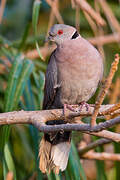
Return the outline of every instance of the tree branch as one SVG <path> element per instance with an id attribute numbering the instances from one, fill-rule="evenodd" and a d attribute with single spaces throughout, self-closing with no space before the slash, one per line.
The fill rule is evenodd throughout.
<path id="1" fill-rule="evenodd" d="M 73 117 L 84 116 L 91 116 L 94 110 L 94 105 L 90 105 L 89 111 L 86 110 L 86 108 L 83 108 L 81 112 L 77 111 L 77 108 L 76 111 L 78 112 L 72 112 L 68 110 L 67 109 L 66 116 L 66 120 L 63 114 L 63 110 L 61 109 L 34 111 L 17 111 L 5 113 L 1 113 L 0 116 L 0 125 L 17 124 L 31 124 L 35 126 L 39 131 L 46 132 L 51 132 L 60 131 L 61 129 L 66 131 L 70 131 L 74 130 L 75 131 L 79 131 L 83 132 L 97 136 L 102 137 L 113 140 L 113 141 L 120 142 L 120 134 L 112 132 L 105 130 L 104 129 L 108 128 L 120 123 L 120 117 L 115 118 L 104 122 L 97 125 L 93 127 L 90 126 L 90 124 L 80 124 L 80 122 L 78 122 L 75 124 L 71 124 L 69 123 L 73 123 Z M 114 106 L 115 105 L 102 105 L 100 109 L 99 110 L 99 116 L 102 116 L 103 114 L 104 111 L 104 115 L 107 114 L 107 110 L 109 111 L 110 108 Z M 54 125 L 48 125 L 44 124 L 48 121 L 50 121 L 52 120 L 63 120 L 68 124 Z"/>
<path id="2" fill-rule="evenodd" d="M 109 74 L 104 83 L 104 86 L 102 87 L 100 92 L 95 103 L 95 107 L 91 120 L 91 126 L 97 125 L 96 124 L 96 119 L 99 112 L 99 109 L 104 100 L 109 88 L 110 88 L 112 81 L 113 78 L 116 71 L 117 71 L 120 58 L 118 53 L 117 55 L 116 53 L 115 58 L 112 64 L 111 63 L 111 68 Z"/>
<path id="3" fill-rule="evenodd" d="M 54 110 L 50 110 L 32 111 L 23 111 L 25 110 L 10 112 L 4 113 L 0 113 L 0 125 L 13 124 L 26 124 L 24 123 L 32 124 L 32 123 L 34 120 L 38 122 L 38 123 L 43 125 L 45 123 L 48 121 L 55 120 L 65 120 L 64 116 L 63 111 L 62 109 L 52 109 Z M 93 113 L 94 109 L 94 105 L 91 105 L 90 103 L 88 112 L 84 106 L 81 111 L 82 112 L 77 111 L 77 107 L 75 110 L 76 112 L 71 111 L 67 109 L 66 115 L 67 117 L 65 118 L 70 119 L 75 117 L 84 116 L 91 116 Z M 98 116 L 101 116 L 108 115 L 108 110 L 115 106 L 114 104 L 109 104 L 111 105 L 103 105 L 100 107 Z M 117 112 L 118 114 L 118 111 Z"/>
<path id="4" fill-rule="evenodd" d="M 93 152 L 89 152 L 81 156 L 81 158 L 89 159 L 100 160 L 109 160 L 116 161 L 120 161 L 120 154 L 109 153 L 105 152 L 99 153 Z"/>
<path id="5" fill-rule="evenodd" d="M 111 142 L 113 142 L 109 139 L 102 138 L 98 140 L 97 140 L 94 142 L 89 143 L 88 145 L 79 149 L 79 154 L 80 156 L 92 149 L 94 149 L 98 146 L 110 143 Z"/>
<path id="6" fill-rule="evenodd" d="M 106 23 L 104 19 L 100 16 L 100 14 L 95 11 L 86 1 L 82 0 L 75 0 L 76 4 L 84 11 L 88 13 L 94 20 L 102 26 L 104 26 Z"/>

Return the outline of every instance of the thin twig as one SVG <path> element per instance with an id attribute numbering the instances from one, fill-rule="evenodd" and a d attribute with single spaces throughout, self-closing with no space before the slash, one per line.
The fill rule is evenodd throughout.
<path id="1" fill-rule="evenodd" d="M 85 11 L 83 11 L 83 13 L 89 24 L 93 32 L 95 37 L 97 36 L 97 25 L 96 24 L 89 14 Z"/>
<path id="2" fill-rule="evenodd" d="M 60 24 L 64 24 L 64 22 L 60 13 L 59 12 L 57 4 L 58 2 L 57 1 L 59 0 L 50 1 L 52 0 L 46 0 L 46 1 L 51 7 L 56 17 L 56 18 Z"/>
<path id="3" fill-rule="evenodd" d="M 111 132 L 111 131 L 104 130 L 96 133 L 94 132 L 89 134 L 96 136 L 101 137 L 108 139 L 109 139 L 116 142 L 120 142 L 119 140 L 119 136 L 120 134 L 118 133 Z"/>
<path id="4" fill-rule="evenodd" d="M 48 35 L 50 29 L 54 23 L 55 19 L 55 16 L 52 8 L 51 7 L 51 12 L 50 13 L 48 25 L 47 34 Z"/>
<path id="5" fill-rule="evenodd" d="M 103 116 L 104 114 L 108 115 L 112 115 L 112 112 L 114 115 L 114 112 L 120 109 L 120 103 L 118 103 L 116 104 L 110 108 L 108 108 L 110 109 L 106 111 L 108 112 L 104 111 L 102 112 Z"/>
<path id="6" fill-rule="evenodd" d="M 108 99 L 110 99 L 109 103 L 111 104 L 115 104 L 118 100 L 118 96 L 120 95 L 120 79 L 118 76 L 115 83 L 116 84 L 114 84 L 112 92 L 110 94 L 110 98 Z"/>
<path id="7" fill-rule="evenodd" d="M 113 32 L 116 32 L 114 31 L 120 32 L 120 25 L 113 13 L 106 1 L 107 0 L 98 0 L 98 1 L 100 4 L 104 12 L 104 14 L 105 14 L 109 24 Z"/>
<path id="8" fill-rule="evenodd" d="M 41 53 L 44 60 L 45 60 L 46 56 L 50 55 L 52 52 L 52 50 L 53 52 L 56 47 L 56 46 L 54 43 L 53 45 L 45 46 L 41 47 L 40 50 Z M 25 53 L 25 57 L 32 59 L 40 58 L 39 57 L 39 55 L 37 50 L 35 49 L 32 50 Z"/>
<path id="9" fill-rule="evenodd" d="M 108 44 L 116 42 L 116 43 L 120 42 L 120 33 L 113 33 L 115 34 L 106 35 L 102 36 L 104 35 L 98 37 L 92 38 L 88 38 L 88 40 L 91 44 L 95 45 L 99 44 L 100 45 Z"/>
<path id="10" fill-rule="evenodd" d="M 76 28 L 78 31 L 79 33 L 80 31 L 80 10 L 79 6 L 76 6 L 76 19 L 75 17 Z"/>
<path id="11" fill-rule="evenodd" d="M 76 4 L 78 4 L 82 10 L 87 12 L 92 18 L 102 26 L 104 26 L 106 24 L 104 19 L 89 5 L 86 1 L 82 0 L 75 0 Z"/>
<path id="12" fill-rule="evenodd" d="M 104 132 L 104 134 L 110 132 L 105 130 L 104 129 L 112 127 L 115 125 L 119 124 L 120 122 L 120 117 L 118 117 L 113 119 L 112 119 L 99 124 L 93 127 L 92 127 L 88 124 L 72 124 L 66 123 L 68 124 L 54 125 L 55 126 L 51 125 L 44 125 L 42 126 L 40 121 L 40 123 L 34 119 L 34 122 L 32 119 L 32 124 L 36 126 L 39 130 L 39 131 L 46 132 L 53 132 L 62 130 L 67 131 L 80 131 L 88 133 L 89 131 L 92 134 L 98 134 L 102 132 Z M 111 139 L 115 137 L 111 137 L 116 135 L 117 135 L 116 138 L 120 138 L 120 134 L 115 133 L 111 132 L 110 133 L 108 139 Z M 120 139 L 117 140 L 120 141 Z"/>
<path id="13" fill-rule="evenodd" d="M 116 161 L 120 161 L 120 154 L 109 153 L 105 152 L 99 153 L 93 152 L 89 152 L 81 156 L 81 158 L 89 159 L 100 160 L 107 160 Z"/>
<path id="14" fill-rule="evenodd" d="M 74 10 L 76 6 L 75 1 L 76 0 L 71 0 L 71 5 Z"/>
<path id="15" fill-rule="evenodd" d="M 5 7 L 6 3 L 6 0 L 1 0 L 0 9 L 0 25 L 2 23 L 2 19 Z"/>
<path id="16" fill-rule="evenodd" d="M 79 155 L 82 155 L 92 149 L 94 149 L 99 146 L 102 145 L 107 144 L 113 141 L 111 141 L 111 140 L 103 138 L 102 138 L 98 140 L 97 140 L 94 142 L 89 143 L 88 145 L 84 147 L 79 149 Z"/>
<path id="17" fill-rule="evenodd" d="M 96 102 L 95 105 L 95 109 L 91 119 L 91 126 L 97 125 L 96 124 L 96 118 L 98 114 L 99 110 L 100 107 L 110 86 L 114 75 L 117 70 L 117 68 L 119 61 L 120 58 L 118 54 L 117 55 L 116 53 L 115 58 L 111 66 L 110 72 L 104 84 L 104 86 L 101 90 L 98 97 Z"/>
<path id="18" fill-rule="evenodd" d="M 102 45 L 98 44 L 98 49 L 104 61 L 105 57 L 104 50 Z M 97 34 L 98 32 L 98 36 L 104 35 L 104 31 L 102 26 L 99 25 L 99 23 L 97 23 L 98 28 L 97 28 L 98 30 Z M 94 3 L 96 12 L 100 14 L 101 16 L 100 12 L 100 8 L 98 2 L 99 1 L 94 0 Z"/>

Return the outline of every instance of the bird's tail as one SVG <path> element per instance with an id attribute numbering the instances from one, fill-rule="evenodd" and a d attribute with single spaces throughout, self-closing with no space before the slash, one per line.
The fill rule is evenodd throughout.
<path id="1" fill-rule="evenodd" d="M 55 135 L 54 133 L 55 138 L 52 142 L 48 141 L 49 138 L 46 138 L 46 134 L 42 139 L 40 145 L 39 157 L 40 157 L 39 167 L 42 172 L 45 173 L 48 171 L 49 173 L 52 169 L 57 175 L 59 172 L 59 170 L 64 171 L 66 168 L 68 160 L 70 149 L 70 132 L 63 132 L 62 136 L 62 140 L 61 140 L 59 131 L 55 137 Z M 58 142 L 57 143 L 55 139 L 57 139 Z M 66 138 L 63 136 L 65 136 L 68 135 Z M 51 136 L 49 135 L 47 134 L 47 136 Z M 63 140 L 65 139 L 65 141 Z"/>

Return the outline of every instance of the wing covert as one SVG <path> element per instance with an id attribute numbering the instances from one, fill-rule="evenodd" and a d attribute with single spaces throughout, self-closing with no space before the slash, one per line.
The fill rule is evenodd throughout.
<path id="1" fill-rule="evenodd" d="M 43 108 L 44 109 L 50 109 L 54 100 L 56 94 L 57 80 L 58 82 L 57 77 L 57 66 L 55 58 L 55 50 L 51 55 L 47 68 L 45 79 L 44 95 Z"/>

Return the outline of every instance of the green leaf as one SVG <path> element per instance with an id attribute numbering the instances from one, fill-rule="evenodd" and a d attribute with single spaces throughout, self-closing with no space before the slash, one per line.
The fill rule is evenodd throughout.
<path id="1" fill-rule="evenodd" d="M 6 45 L 4 44 L 11 45 L 11 42 L 4 37 L 0 35 L 0 45 Z"/>
<path id="2" fill-rule="evenodd" d="M 28 60 L 24 60 L 23 66 L 20 76 L 18 80 L 17 88 L 15 94 L 13 103 L 14 105 L 14 107 L 16 107 L 19 101 L 20 97 L 22 94 L 25 87 L 27 81 L 29 77 L 31 72 L 32 72 L 33 68 L 34 67 L 32 62 Z"/>
<path id="3" fill-rule="evenodd" d="M 44 74 L 45 73 L 39 72 L 39 86 L 40 84 L 38 91 L 38 96 L 39 100 L 38 98 L 39 102 L 39 109 L 42 109 L 43 99 L 44 93 L 43 92 L 45 79 Z"/>
<path id="4" fill-rule="evenodd" d="M 39 144 L 38 144 L 40 140 L 38 133 L 38 131 L 34 126 L 30 125 L 29 127 L 31 136 L 32 136 L 34 149 L 35 159 L 35 167 L 37 171 L 38 175 L 37 180 L 44 178 L 43 177 L 43 176 L 40 170 L 39 169 L 39 160 L 38 156 L 39 150 Z"/>
<path id="5" fill-rule="evenodd" d="M 14 106 L 14 102 L 13 100 L 15 96 L 16 88 L 17 90 L 18 79 L 20 75 L 22 68 L 23 64 L 23 60 L 21 56 L 22 55 L 18 55 L 15 59 L 13 64 L 12 67 L 12 68 L 9 75 L 7 88 L 5 94 L 5 110 L 6 112 L 11 111 L 12 111 Z"/>
<path id="6" fill-rule="evenodd" d="M 30 134 L 32 138 L 33 142 L 33 146 L 35 159 L 35 168 L 37 172 L 38 176 L 37 177 L 38 180 L 43 178 L 43 176 L 40 170 L 39 169 L 39 161 L 38 157 L 39 147 L 39 136 L 38 132 L 39 134 L 38 130 L 34 127 L 35 126 L 29 125 Z M 34 99 L 34 97 L 32 96 L 34 96 L 32 91 L 31 84 L 30 80 L 27 81 L 27 86 L 26 86 L 23 94 L 25 105 L 25 109 L 28 110 L 35 110 Z"/>
<path id="7" fill-rule="evenodd" d="M 27 82 L 27 84 L 24 90 L 23 95 L 24 101 L 25 107 L 24 105 L 25 110 L 35 110 L 34 95 L 32 91 L 32 88 L 30 78 Z"/>
<path id="8" fill-rule="evenodd" d="M 35 0 L 34 3 L 33 7 L 32 20 L 32 24 L 35 36 L 36 38 L 37 34 L 37 27 L 39 16 L 40 7 L 41 1 L 39 0 Z M 43 58 L 40 52 L 39 46 L 37 41 L 36 39 L 36 43 L 34 44 L 36 44 L 36 48 L 41 59 L 43 59 Z"/>
<path id="9" fill-rule="evenodd" d="M 43 59 L 42 55 L 39 48 L 38 42 L 36 40 L 36 48 L 41 59 Z"/>
<path id="10" fill-rule="evenodd" d="M 16 172 L 14 164 L 11 153 L 9 148 L 8 143 L 6 143 L 4 148 L 5 162 L 8 168 L 8 170 L 13 172 L 14 176 L 14 180 L 16 180 Z M 3 177 L 6 177 L 7 170 L 5 170 L 5 176 Z M 6 168 L 5 167 L 5 169 L 6 169 Z"/>
<path id="11" fill-rule="evenodd" d="M 116 176 L 116 180 L 119 180 L 120 178 L 120 162 L 118 161 L 116 161 L 115 164 Z M 120 153 L 120 147 L 119 149 L 120 145 L 119 143 L 114 143 L 115 153 Z"/>
<path id="12" fill-rule="evenodd" d="M 32 20 L 32 23 L 35 36 L 37 36 L 37 26 L 39 15 L 40 6 L 41 2 L 40 0 L 35 0 L 33 6 Z"/>
<path id="13" fill-rule="evenodd" d="M 22 64 L 23 62 L 20 55 L 18 55 L 15 59 L 14 64 L 13 62 L 12 68 L 9 75 L 7 89 L 6 87 L 5 98 L 5 106 L 4 108 L 5 112 L 12 111 L 13 109 L 13 100 L 15 96 L 16 88 L 17 88 L 18 78 L 20 74 L 22 68 Z M 1 140 L 0 147 L 2 150 L 2 152 L 5 144 L 8 140 L 10 130 L 9 126 L 4 126 L 2 129 L 2 136 Z"/>
<path id="14" fill-rule="evenodd" d="M 78 170 L 79 168 L 80 175 L 82 178 L 82 180 L 86 180 L 87 179 L 83 168 L 80 162 L 80 158 L 77 151 L 75 146 L 72 140 L 71 145 L 73 153 L 73 155 L 78 165 Z"/>
<path id="15" fill-rule="evenodd" d="M 104 162 L 97 160 L 96 159 L 97 173 L 97 180 L 102 180 L 100 179 L 105 180 L 107 180 L 107 175 L 106 177 L 105 171 Z"/>
<path id="16" fill-rule="evenodd" d="M 9 52 L 11 51 L 4 47 L 1 47 L 1 50 L 3 54 L 7 57 L 10 62 L 12 61 L 13 57 L 11 52 Z"/>
<path id="17" fill-rule="evenodd" d="M 61 179 L 60 176 L 61 175 L 55 174 L 54 175 L 56 180 L 60 180 Z"/>
<path id="18" fill-rule="evenodd" d="M 6 176 L 8 171 L 9 171 L 7 165 L 7 164 L 4 158 L 3 159 L 3 172 L 4 180 L 6 180 Z"/>
<path id="19" fill-rule="evenodd" d="M 75 159 L 74 158 L 72 149 L 71 149 L 69 157 L 68 168 L 68 169 L 71 179 L 78 180 L 80 180 L 80 176 L 78 168 L 75 162 Z"/>
<path id="20" fill-rule="evenodd" d="M 95 179 L 99 180 L 103 179 L 101 180 L 107 180 L 107 178 L 105 170 L 104 161 L 102 161 L 96 160 L 97 176 L 97 178 Z M 96 150 L 98 152 L 102 152 L 102 147 L 97 147 Z M 92 136 L 93 140 L 99 139 L 98 138 L 93 136 L 93 138 Z"/>
<path id="21" fill-rule="evenodd" d="M 54 180 L 53 172 L 49 173 L 47 173 L 48 180 Z"/>
<path id="22" fill-rule="evenodd" d="M 31 72 L 32 72 L 33 66 L 32 62 L 28 60 L 24 60 L 21 55 L 18 55 L 15 59 L 11 69 L 10 74 L 8 80 L 8 84 L 7 89 L 5 95 L 5 110 L 6 112 L 14 110 L 17 106 L 24 89 L 26 83 L 29 77 Z M 9 151 L 9 148 L 5 149 L 4 146 L 4 144 L 6 148 L 6 146 L 9 138 L 10 130 L 10 126 L 4 126 L 2 129 L 2 134 L 1 143 L 0 147 L 2 148 L 2 153 L 4 148 L 4 155 L 5 157 L 9 156 L 10 159 L 12 159 L 12 157 Z M 5 172 L 7 173 L 5 169 L 6 169 L 8 168 L 9 172 L 10 171 L 10 167 L 13 168 L 13 166 L 10 166 L 8 162 L 6 162 L 6 158 L 5 160 L 3 160 L 3 167 L 5 168 L 4 171 Z M 4 172 L 4 180 L 6 176 L 6 175 Z M 12 172 L 15 172 L 15 170 L 13 169 L 14 171 Z M 15 173 L 14 176 L 16 176 Z M 7 168 L 6 167 L 7 165 Z"/>
<path id="23" fill-rule="evenodd" d="M 26 27 L 23 34 L 22 38 L 20 42 L 19 49 L 20 51 L 25 45 L 25 43 L 27 39 L 29 33 L 30 27 L 31 24 L 29 22 L 26 26 Z"/>
<path id="24" fill-rule="evenodd" d="M 40 109 L 38 110 L 42 109 L 43 98 L 44 94 L 43 92 L 45 79 L 44 73 L 40 71 L 39 74 L 39 76 L 37 76 L 37 75 L 34 71 L 33 75 L 37 88 L 38 94 L 37 92 L 38 100 L 38 105 L 37 109 Z"/>

